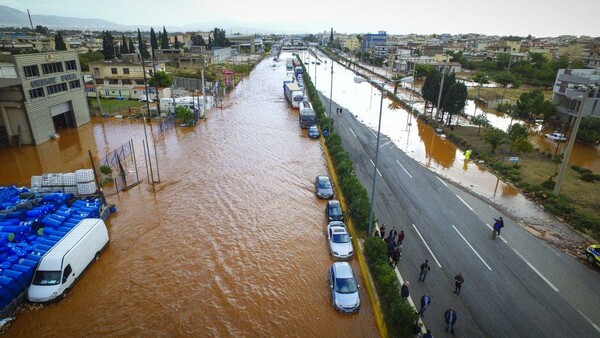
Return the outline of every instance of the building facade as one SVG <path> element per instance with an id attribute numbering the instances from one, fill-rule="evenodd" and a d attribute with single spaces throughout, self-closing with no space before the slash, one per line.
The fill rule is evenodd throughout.
<path id="1" fill-rule="evenodd" d="M 552 103 L 557 106 L 557 110 L 559 114 L 559 118 L 564 121 L 572 120 L 573 117 L 577 116 L 580 110 L 583 99 L 584 92 L 587 91 L 587 96 L 585 104 L 583 108 L 583 117 L 593 116 L 594 117 L 600 117 L 600 94 L 599 90 L 600 84 L 600 70 L 590 69 L 560 69 L 557 74 L 553 89 Z"/>
<path id="2" fill-rule="evenodd" d="M 95 98 L 97 89 L 99 97 L 129 99 L 138 99 L 145 98 L 146 94 L 144 89 L 144 68 L 145 66 L 146 78 L 147 81 L 153 74 L 155 68 L 157 72 L 166 70 L 165 62 L 158 61 L 152 64 L 152 61 L 146 61 L 143 68 L 141 62 L 128 62 L 121 60 L 111 60 L 94 62 L 88 64 L 96 85 L 86 88 L 87 95 Z M 157 99 L 154 88 L 148 87 L 152 99 Z"/>
<path id="3" fill-rule="evenodd" d="M 14 70 L 14 76 L 4 71 L 5 77 L 0 78 L 0 131 L 10 142 L 17 138 L 19 144 L 40 144 L 49 140 L 63 128 L 78 127 L 90 121 L 90 114 L 83 87 L 82 73 L 76 52 L 65 51 L 58 52 L 12 55 L 12 63 Z"/>
<path id="4" fill-rule="evenodd" d="M 373 34 L 369 33 L 364 35 L 361 42 L 361 51 L 364 52 L 372 49 L 376 46 L 382 46 L 386 45 L 387 34 L 386 31 L 380 31 L 376 34 Z"/>

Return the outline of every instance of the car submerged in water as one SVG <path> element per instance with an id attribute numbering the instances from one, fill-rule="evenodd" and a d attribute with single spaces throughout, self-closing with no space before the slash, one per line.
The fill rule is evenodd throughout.
<path id="1" fill-rule="evenodd" d="M 547 133 L 549 134 L 545 134 L 545 137 L 551 140 L 558 142 L 562 142 L 566 141 L 566 137 L 564 134 L 558 133 Z"/>
<path id="2" fill-rule="evenodd" d="M 319 131 L 316 125 L 315 125 L 308 127 L 308 136 L 311 138 L 318 138 L 320 135 Z"/>
<path id="3" fill-rule="evenodd" d="M 333 188 L 331 182 L 330 177 L 325 175 L 321 175 L 316 177 L 315 182 L 316 193 L 317 197 L 321 198 L 322 199 L 329 199 L 333 198 Z"/>

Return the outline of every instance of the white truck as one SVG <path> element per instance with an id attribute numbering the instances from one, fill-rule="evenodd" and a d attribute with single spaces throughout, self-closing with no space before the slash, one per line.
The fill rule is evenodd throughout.
<path id="1" fill-rule="evenodd" d="M 292 108 L 299 109 L 300 105 L 304 99 L 304 93 L 302 89 L 294 82 L 288 81 L 284 81 L 284 94 L 287 100 Z"/>
<path id="2" fill-rule="evenodd" d="M 59 300 L 64 297 L 90 265 L 99 258 L 101 252 L 105 249 L 109 242 L 108 232 L 103 219 L 83 219 L 45 254 L 40 261 L 28 291 L 28 299 L 32 302 L 47 303 Z"/>

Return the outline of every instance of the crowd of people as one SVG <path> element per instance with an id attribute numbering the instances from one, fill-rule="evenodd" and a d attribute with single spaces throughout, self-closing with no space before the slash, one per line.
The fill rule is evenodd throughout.
<path id="1" fill-rule="evenodd" d="M 405 237 L 404 231 L 398 232 L 395 226 L 388 232 L 387 226 L 384 222 L 376 232 L 376 236 L 380 237 L 387 245 L 388 262 L 392 268 L 396 268 L 402 256 L 403 244 Z M 454 306 L 450 306 L 444 313 L 445 327 L 447 332 L 455 333 L 455 325 L 457 321 L 457 314 Z M 421 296 L 420 303 L 420 308 L 418 312 L 419 317 L 424 317 L 427 309 L 431 303 L 432 298 L 428 290 Z M 418 321 L 414 324 L 413 331 L 414 337 L 433 338 L 430 328 L 423 332 L 423 324 Z M 420 270 L 418 280 L 421 284 L 425 282 L 428 272 L 431 270 L 428 259 L 426 259 L 420 266 Z M 464 278 L 459 271 L 454 278 L 454 293 L 458 295 L 464 282 Z M 410 295 L 409 282 L 405 280 L 401 287 L 400 292 L 401 297 L 406 301 Z M 503 223 L 501 216 L 496 222 L 502 225 L 494 225 L 494 239 L 497 234 L 498 236 Z"/>

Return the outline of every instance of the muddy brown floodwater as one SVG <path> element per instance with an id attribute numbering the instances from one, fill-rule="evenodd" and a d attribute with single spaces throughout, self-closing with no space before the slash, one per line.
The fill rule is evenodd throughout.
<path id="1" fill-rule="evenodd" d="M 362 307 L 357 315 L 339 315 L 330 304 L 327 270 L 333 261 L 329 255 L 325 237 L 325 202 L 315 199 L 312 181 L 318 174 L 326 173 L 326 163 L 320 143 L 307 137 L 306 132 L 298 127 L 297 112 L 288 109 L 282 93 L 282 81 L 286 78 L 284 57 L 275 68 L 271 59 L 261 62 L 227 99 L 223 109 L 210 112 L 207 120 L 192 128 L 174 128 L 162 133 L 152 132 L 157 144 L 162 180 L 154 194 L 147 181 L 111 200 L 120 209 L 108 222 L 111 242 L 104 254 L 88 271 L 65 299 L 56 304 L 20 312 L 6 335 L 18 337 L 52 336 L 209 336 L 374 337 L 378 334 L 365 288 L 360 288 Z M 50 171 L 69 171 L 87 164 L 87 148 L 98 157 L 133 138 L 141 158 L 142 126 L 136 121 L 95 119 L 93 123 L 76 131 L 77 137 L 64 133 L 60 140 L 35 148 L 0 153 L 2 183 L 19 182 L 26 184 L 30 175 Z M 358 264 L 352 262 L 355 273 L 363 285 Z"/>

